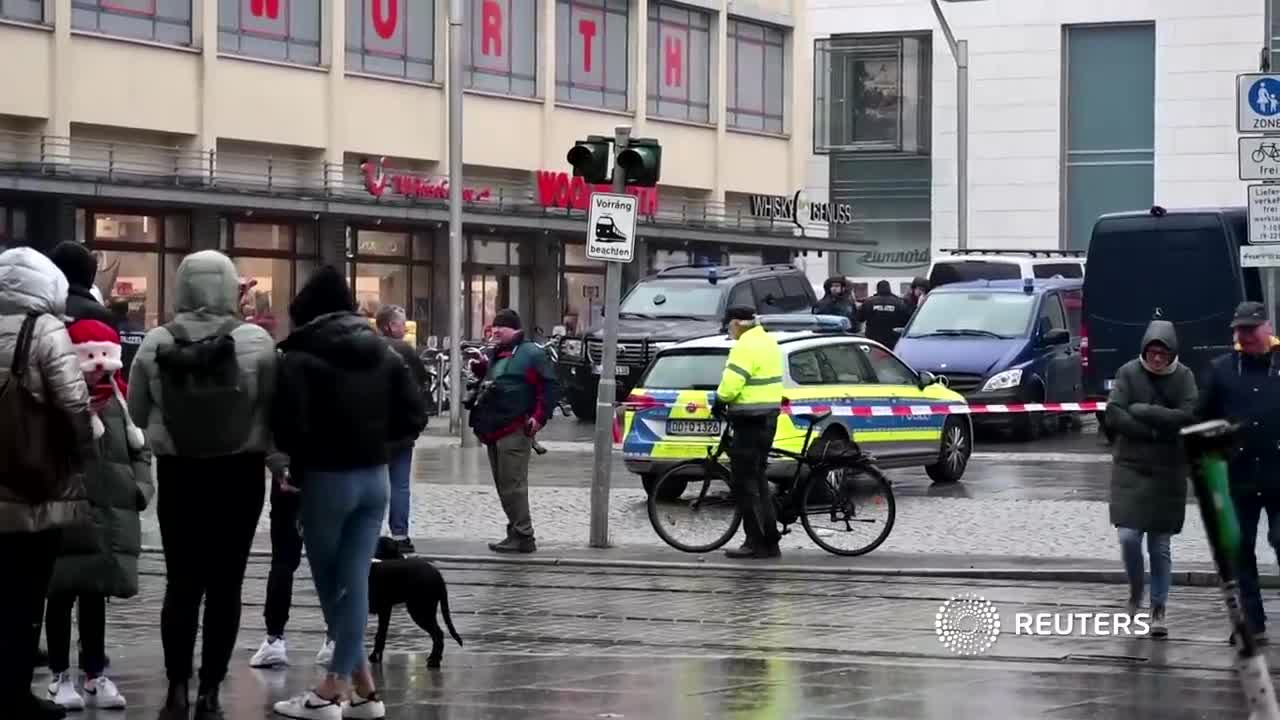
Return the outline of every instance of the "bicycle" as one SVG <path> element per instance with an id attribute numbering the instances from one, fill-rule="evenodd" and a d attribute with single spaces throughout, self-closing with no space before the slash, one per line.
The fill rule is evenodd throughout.
<path id="1" fill-rule="evenodd" d="M 853 443 L 828 439 L 811 454 L 810 445 L 815 427 L 832 413 L 792 416 L 810 422 L 800 452 L 771 448 L 768 456 L 797 463 L 793 476 L 771 495 L 783 536 L 791 532 L 789 527 L 799 519 L 811 540 L 829 553 L 850 557 L 864 555 L 878 548 L 888 537 L 896 520 L 896 505 L 891 483 L 876 466 L 875 459 Z M 647 499 L 648 517 L 657 535 L 672 548 L 691 553 L 705 553 L 721 548 L 735 536 L 743 520 L 733 494 L 732 471 L 720 461 L 732 440 L 732 428 L 726 421 L 718 446 L 707 450 L 707 457 L 679 462 L 660 477 Z M 687 541 L 674 535 L 668 525 L 680 508 L 690 509 L 697 524 L 721 533 L 708 542 Z M 869 542 L 850 549 L 834 546 L 827 538 L 841 527 L 851 534 L 856 527 L 878 522 L 870 514 L 878 510 L 885 514 L 879 530 Z M 822 530 L 816 523 L 826 517 L 837 530 Z M 712 492 L 712 484 L 718 482 L 725 486 L 725 492 Z M 701 473 L 702 482 L 687 477 Z"/>

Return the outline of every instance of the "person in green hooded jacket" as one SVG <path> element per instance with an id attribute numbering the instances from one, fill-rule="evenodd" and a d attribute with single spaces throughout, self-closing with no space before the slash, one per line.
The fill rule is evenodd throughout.
<path id="1" fill-rule="evenodd" d="M 103 709 L 125 709 L 126 700 L 106 674 L 105 617 L 107 598 L 131 598 L 139 593 L 138 560 L 141 553 L 141 514 L 154 496 L 150 452 L 143 432 L 133 424 L 126 407 L 127 386 L 119 373 L 122 366 L 120 338 L 116 330 L 96 319 L 82 319 L 69 324 L 68 330 L 89 390 L 93 433 L 98 446 L 98 458 L 86 465 L 83 480 L 90 511 L 87 521 L 64 530 L 48 593 L 45 623 L 52 677 L 47 689 L 50 700 L 67 710 L 78 710 L 88 706 Z M 71 615 L 77 605 L 80 648 L 78 667 L 84 675 L 82 696 L 74 676 L 70 671 Z"/>

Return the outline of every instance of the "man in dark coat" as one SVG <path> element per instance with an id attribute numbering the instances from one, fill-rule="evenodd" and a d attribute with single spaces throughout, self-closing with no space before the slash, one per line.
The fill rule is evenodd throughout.
<path id="1" fill-rule="evenodd" d="M 1229 462 L 1230 492 L 1240 528 L 1240 555 L 1237 571 L 1243 609 L 1258 643 L 1266 644 L 1266 617 L 1259 588 L 1255 549 L 1259 519 L 1264 511 L 1268 515 L 1268 543 L 1280 553 L 1280 442 L 1280 340 L 1276 340 L 1263 303 L 1245 301 L 1238 306 L 1231 324 L 1236 343 L 1235 351 L 1214 359 L 1200 382 L 1201 391 L 1197 414 L 1201 420 L 1227 419 L 1241 426 L 1235 441 L 1237 450 Z"/>
<path id="2" fill-rule="evenodd" d="M 893 349 L 899 334 L 894 330 L 905 325 L 910 316 L 906 305 L 901 298 L 893 294 L 890 283 L 884 279 L 877 283 L 876 294 L 864 300 L 858 311 L 858 320 L 865 323 L 865 336 Z"/>
<path id="3" fill-rule="evenodd" d="M 1130 582 L 1129 614 L 1136 613 L 1143 598 L 1145 569 L 1141 546 L 1145 533 L 1151 569 L 1152 634 L 1159 636 L 1166 635 L 1166 605 L 1171 579 L 1171 536 L 1180 532 L 1184 524 L 1188 469 L 1178 434 L 1181 427 L 1193 423 L 1197 392 L 1193 371 L 1177 362 L 1178 346 L 1175 328 L 1169 321 L 1152 321 L 1144 335 L 1139 357 L 1120 367 L 1106 408 L 1107 424 L 1116 431 L 1110 494 L 1110 522 L 1117 527 L 1126 571 Z"/>
<path id="4" fill-rule="evenodd" d="M 83 244 L 71 241 L 64 241 L 56 246 L 50 256 L 56 266 L 61 270 L 68 280 L 69 287 L 65 313 L 74 320 L 87 319 L 97 320 L 118 331 L 118 319 L 92 293 L 98 267 L 96 258 Z"/>
<path id="5" fill-rule="evenodd" d="M 833 275 L 823 283 L 824 295 L 815 306 L 813 314 L 824 315 L 834 315 L 848 318 L 855 329 L 857 320 L 856 308 L 849 292 L 849 286 L 845 277 L 838 275 Z"/>

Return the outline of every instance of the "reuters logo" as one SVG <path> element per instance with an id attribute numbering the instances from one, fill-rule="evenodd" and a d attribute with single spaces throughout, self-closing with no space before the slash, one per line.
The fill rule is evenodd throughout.
<path id="1" fill-rule="evenodd" d="M 939 608 L 935 618 L 935 631 L 942 645 L 957 655 L 967 656 L 980 655 L 990 649 L 996 642 L 1001 631 L 1001 623 L 998 611 L 992 603 L 984 598 L 973 594 L 961 594 L 946 601 Z"/>

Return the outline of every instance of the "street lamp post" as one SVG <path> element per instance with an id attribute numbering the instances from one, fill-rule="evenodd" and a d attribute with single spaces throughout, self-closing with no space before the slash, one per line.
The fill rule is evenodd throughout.
<path id="1" fill-rule="evenodd" d="M 967 41 L 956 39 L 948 22 L 940 7 L 938 0 L 930 0 L 932 8 L 940 25 L 956 63 L 957 71 L 957 119 L 956 123 L 957 139 L 957 217 L 958 248 L 964 250 L 968 245 L 968 108 L 969 74 Z M 973 0 L 945 0 L 949 2 L 964 2 Z"/>
<path id="2" fill-rule="evenodd" d="M 449 356 L 450 364 L 449 431 L 452 436 L 461 435 L 464 446 L 474 445 L 474 439 L 463 425 L 462 390 L 462 355 L 461 348 L 464 304 L 462 270 L 463 239 L 462 212 L 463 199 L 462 84 L 464 55 L 462 45 L 463 36 L 464 4 L 462 0 L 450 0 L 449 13 L 448 143 L 449 171 L 449 321 L 450 341 Z"/>

